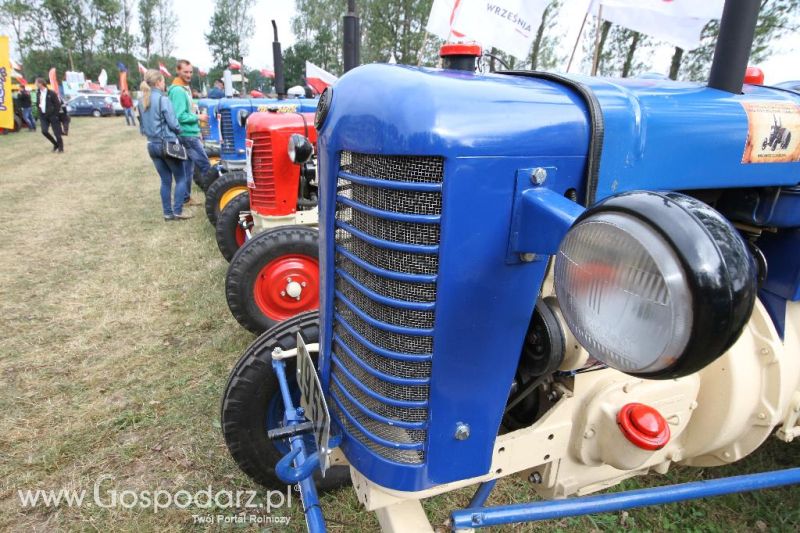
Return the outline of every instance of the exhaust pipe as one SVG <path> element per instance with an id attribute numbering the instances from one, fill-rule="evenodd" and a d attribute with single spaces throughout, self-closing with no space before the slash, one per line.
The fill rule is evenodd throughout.
<path id="1" fill-rule="evenodd" d="M 726 0 L 720 24 L 719 34 L 711 67 L 708 86 L 717 89 L 738 95 L 742 92 L 743 82 L 748 64 L 760 7 L 761 0 Z"/>
<path id="2" fill-rule="evenodd" d="M 343 32 L 344 36 L 343 49 L 343 68 L 345 73 L 356 67 L 360 64 L 360 25 L 356 10 L 355 0 L 348 0 L 348 10 L 346 14 L 343 18 Z"/>
<path id="3" fill-rule="evenodd" d="M 275 89 L 279 99 L 285 99 L 287 95 L 286 91 L 281 46 L 278 36 L 277 24 L 275 20 L 271 20 L 274 32 L 273 53 L 273 62 L 275 78 L 274 81 Z"/>

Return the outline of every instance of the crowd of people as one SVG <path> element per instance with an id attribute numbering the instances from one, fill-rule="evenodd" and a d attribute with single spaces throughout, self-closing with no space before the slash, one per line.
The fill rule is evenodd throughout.
<path id="1" fill-rule="evenodd" d="M 209 120 L 205 114 L 197 114 L 193 108 L 190 85 L 193 75 L 193 65 L 187 60 L 182 59 L 177 62 L 177 74 L 168 90 L 164 76 L 159 70 L 148 70 L 140 87 L 142 96 L 138 104 L 141 133 L 147 137 L 147 151 L 161 180 L 160 191 L 164 221 L 186 220 L 194 217 L 185 207 L 200 204 L 192 198 L 192 178 L 196 164 L 202 174 L 207 173 L 211 166 L 202 144 L 200 136 L 200 122 Z"/>

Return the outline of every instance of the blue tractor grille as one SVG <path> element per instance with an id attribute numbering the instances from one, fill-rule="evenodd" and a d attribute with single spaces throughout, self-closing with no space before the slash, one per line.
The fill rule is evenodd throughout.
<path id="1" fill-rule="evenodd" d="M 234 136 L 233 121 L 232 123 L 231 112 L 228 108 L 220 111 L 220 128 L 221 142 L 220 151 L 223 156 L 232 156 L 236 154 Z"/>
<path id="2" fill-rule="evenodd" d="M 425 463 L 429 395 L 442 201 L 443 158 L 437 157 L 382 156 L 341 152 L 336 204 L 334 307 L 330 389 L 333 413 L 350 436 L 386 460 L 406 464 Z"/>

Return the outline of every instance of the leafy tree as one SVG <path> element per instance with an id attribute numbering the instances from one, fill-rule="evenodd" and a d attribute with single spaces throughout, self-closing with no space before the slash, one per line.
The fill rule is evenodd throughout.
<path id="1" fill-rule="evenodd" d="M 177 30 L 178 23 L 177 18 L 173 10 L 173 0 L 158 0 L 156 14 L 156 32 L 157 42 L 159 46 L 159 52 L 161 56 L 170 56 L 174 48 L 174 36 Z"/>
<path id="2" fill-rule="evenodd" d="M 787 34 L 800 32 L 800 0 L 761 0 L 761 8 L 754 38 L 750 61 L 754 64 L 762 62 L 776 51 L 774 43 Z M 703 81 L 707 79 L 719 31 L 719 20 L 712 20 L 705 27 L 701 35 L 701 46 L 688 52 L 676 48 L 669 75 L 674 79 L 680 78 L 698 81 Z"/>
<path id="3" fill-rule="evenodd" d="M 250 10 L 254 4 L 254 0 L 216 0 L 214 12 L 210 20 L 210 31 L 204 35 L 215 62 L 215 66 L 221 68 L 227 65 L 230 58 L 238 59 L 246 55 L 248 48 L 248 43 L 254 32 L 254 22 L 250 14 Z"/>
<path id="4" fill-rule="evenodd" d="M 32 0 L 2 0 L 0 3 L 0 27 L 4 26 L 8 27 L 12 30 L 16 45 L 16 50 L 20 60 L 22 60 L 27 31 L 31 24 L 33 4 Z"/>
<path id="5" fill-rule="evenodd" d="M 402 0 L 398 1 L 384 0 L 371 0 L 365 4 L 363 26 L 364 40 L 361 56 L 363 62 L 386 62 L 393 56 L 398 63 L 416 65 L 422 60 L 429 60 L 434 58 L 421 56 L 426 38 L 425 23 L 430 12 L 432 0 Z M 341 39 L 337 42 L 341 48 Z M 339 20 L 344 12 L 339 14 Z"/>
<path id="6" fill-rule="evenodd" d="M 93 0 L 92 2 L 95 15 L 97 21 L 96 27 L 101 35 L 102 51 L 114 54 L 118 53 L 123 46 L 123 28 L 121 22 L 122 4 L 117 0 Z"/>
<path id="7" fill-rule="evenodd" d="M 148 62 L 155 47 L 157 26 L 157 15 L 156 11 L 159 0 L 139 0 L 138 4 L 139 12 L 138 16 L 141 35 L 141 44 L 145 53 L 145 58 Z"/>
<path id="8" fill-rule="evenodd" d="M 342 50 L 343 36 L 342 17 L 346 11 L 347 4 L 346 0 L 295 0 L 297 16 L 292 19 L 293 31 L 297 39 L 310 44 L 312 54 L 304 58 L 314 63 L 324 69 L 335 74 L 342 73 Z M 369 22 L 362 17 L 361 24 L 361 31 L 362 37 L 370 31 Z M 361 50 L 362 61 L 371 54 L 363 46 Z"/>
<path id="9" fill-rule="evenodd" d="M 304 40 L 296 42 L 293 46 L 286 49 L 283 54 L 284 75 L 287 88 L 296 85 L 305 85 L 305 60 L 313 61 L 314 50 L 313 45 L 309 42 Z"/>
<path id="10" fill-rule="evenodd" d="M 556 51 L 558 46 L 563 39 L 563 35 L 552 35 L 558 23 L 558 18 L 560 10 L 563 4 L 563 0 L 553 0 L 547 7 L 543 13 L 542 20 L 540 24 L 531 49 L 530 60 L 530 68 L 533 70 L 545 70 L 554 68 L 563 62 L 563 58 Z"/>

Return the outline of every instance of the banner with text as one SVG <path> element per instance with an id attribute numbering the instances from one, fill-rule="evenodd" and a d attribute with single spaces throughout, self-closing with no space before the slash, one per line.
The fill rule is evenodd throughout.
<path id="1" fill-rule="evenodd" d="M 11 85 L 11 80 L 12 70 L 10 57 L 9 38 L 6 36 L 0 36 L 0 128 L 10 129 L 14 129 L 14 115 Z"/>
<path id="2" fill-rule="evenodd" d="M 542 14 L 551 0 L 434 0 L 426 28 L 430 32 L 450 42 L 478 42 L 484 49 L 494 47 L 520 58 L 527 57 L 541 22 Z"/>

